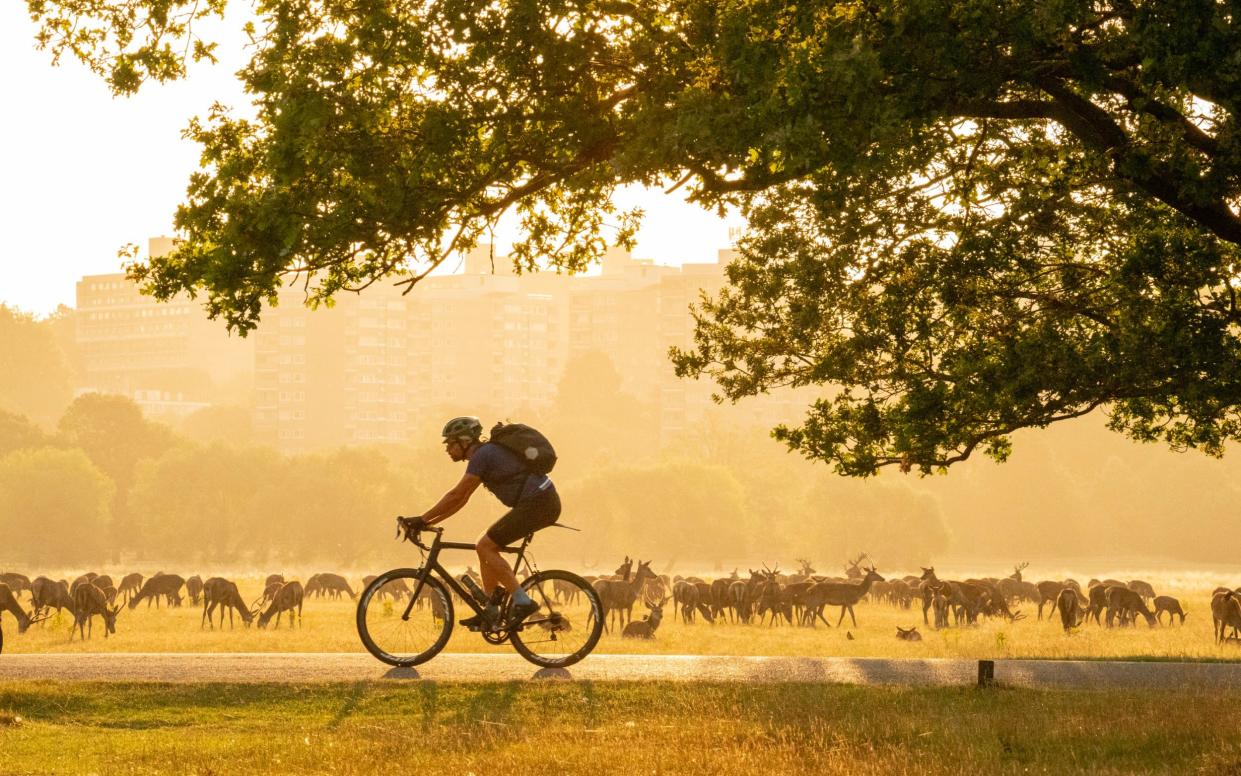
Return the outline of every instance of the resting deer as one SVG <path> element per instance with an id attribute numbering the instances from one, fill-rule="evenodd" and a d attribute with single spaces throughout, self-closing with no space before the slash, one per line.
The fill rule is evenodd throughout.
<path id="1" fill-rule="evenodd" d="M 1180 619 L 1180 624 L 1184 625 L 1186 614 L 1180 601 L 1172 596 L 1156 596 L 1153 600 L 1156 619 L 1162 624 L 1161 615 L 1165 612 L 1169 614 L 1168 626 L 1172 625 L 1174 617 L 1179 615 Z"/>
<path id="2" fill-rule="evenodd" d="M 899 626 L 896 626 L 896 638 L 899 640 L 918 642 L 922 641 L 922 637 L 915 626 L 908 629 L 904 629 Z"/>
<path id="3" fill-rule="evenodd" d="M 0 582 L 0 612 L 6 611 L 13 615 L 17 622 L 19 634 L 24 633 L 35 620 L 33 616 L 25 612 L 21 607 L 10 587 L 6 583 Z"/>
<path id="4" fill-rule="evenodd" d="M 233 613 L 234 609 L 241 617 L 246 626 L 250 625 L 254 616 L 249 608 L 245 604 L 235 583 L 220 577 L 211 577 L 204 583 L 203 592 L 203 614 L 201 627 L 208 624 L 214 629 L 213 615 L 216 608 L 220 607 L 220 627 L 222 628 L 225 612 L 227 609 L 231 629 L 234 625 Z"/>
<path id="5" fill-rule="evenodd" d="M 273 597 L 269 608 L 258 617 L 258 624 L 260 628 L 265 628 L 272 617 L 276 617 L 276 630 L 280 623 L 280 615 L 285 612 L 289 612 L 290 628 L 294 623 L 294 609 L 296 609 L 297 621 L 300 625 L 304 593 L 304 588 L 299 581 L 294 580 L 284 584 Z"/>
<path id="6" fill-rule="evenodd" d="M 185 583 L 184 579 L 177 574 L 160 574 L 153 576 L 145 582 L 139 592 L 130 598 L 127 605 L 129 609 L 134 610 L 143 599 L 147 599 L 149 609 L 151 599 L 155 601 L 157 609 L 161 598 L 166 598 L 171 605 L 180 606 L 182 599 L 179 591 Z"/>
<path id="7" fill-rule="evenodd" d="M 817 618 L 828 624 L 821 610 L 827 606 L 841 606 L 841 613 L 836 627 L 843 623 L 843 617 L 848 613 L 854 626 L 857 627 L 853 606 L 865 596 L 873 583 L 884 580 L 872 565 L 866 570 L 866 574 L 860 581 L 850 582 L 825 582 L 817 583 L 808 590 L 805 597 L 807 612 L 813 612 L 811 623 Z"/>
<path id="8" fill-rule="evenodd" d="M 632 621 L 626 625 L 622 632 L 622 638 L 632 638 L 653 639 L 656 630 L 661 622 L 663 607 L 670 598 L 666 596 L 656 604 L 648 601 L 644 603 L 650 612 L 648 616 L 638 621 Z"/>
<path id="9" fill-rule="evenodd" d="M 78 629 L 82 640 L 87 639 L 88 629 L 93 636 L 93 618 L 100 615 L 103 619 L 105 626 L 105 638 L 111 633 L 115 633 L 115 619 L 121 608 L 120 606 L 109 607 L 104 593 L 92 584 L 87 583 L 79 585 L 74 594 L 74 610 L 75 620 L 74 624 Z"/>

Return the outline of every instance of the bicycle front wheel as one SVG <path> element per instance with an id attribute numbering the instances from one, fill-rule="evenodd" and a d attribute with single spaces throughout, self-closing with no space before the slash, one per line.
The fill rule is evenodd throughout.
<path id="1" fill-rule="evenodd" d="M 421 570 L 406 568 L 389 571 L 373 580 L 363 591 L 359 599 L 357 611 L 357 628 L 362 643 L 370 653 L 383 662 L 397 667 L 409 667 L 428 661 L 442 650 L 450 637 L 453 619 L 453 604 L 442 583 L 428 573 L 422 585 L 419 600 L 410 608 L 410 597 L 425 573 Z M 404 616 L 408 607 L 410 615 Z"/>
<path id="2" fill-rule="evenodd" d="M 541 571 L 522 582 L 522 587 L 541 608 L 510 633 L 510 640 L 518 653 L 531 662 L 542 667 L 564 667 L 574 664 L 588 655 L 596 645 L 603 631 L 602 605 L 594 588 L 578 575 L 562 570 Z"/>

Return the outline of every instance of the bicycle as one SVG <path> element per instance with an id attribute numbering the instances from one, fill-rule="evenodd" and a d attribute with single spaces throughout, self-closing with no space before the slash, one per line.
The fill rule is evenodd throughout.
<path id="1" fill-rule="evenodd" d="M 453 595 L 480 616 L 487 603 L 479 601 L 438 562 L 442 550 L 475 550 L 474 544 L 442 541 L 443 528 L 406 529 L 398 516 L 397 537 L 413 542 L 425 553 L 421 567 L 393 569 L 373 579 L 360 594 L 357 611 L 357 626 L 360 638 L 368 651 L 382 662 L 399 667 L 417 666 L 431 659 L 443 649 L 449 639 L 455 621 Z M 549 668 L 564 668 L 585 658 L 597 644 L 603 632 L 603 606 L 594 588 L 580 576 L 564 570 L 539 571 L 525 554 L 534 534 L 527 534 L 519 547 L 504 547 L 501 552 L 517 555 L 513 570 L 520 578 L 523 564 L 528 574 L 521 586 L 541 608 L 520 623 L 510 623 L 505 616 L 496 626 L 479 632 L 487 642 L 496 645 L 509 642 L 520 655 L 536 665 Z M 423 531 L 436 535 L 430 546 L 422 541 Z M 508 612 L 507 599 L 501 605 L 501 612 Z M 398 608 L 408 594 L 403 610 Z"/>

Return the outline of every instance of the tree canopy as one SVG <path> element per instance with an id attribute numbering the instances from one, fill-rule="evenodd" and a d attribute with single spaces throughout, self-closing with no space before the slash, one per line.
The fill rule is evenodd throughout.
<path id="1" fill-rule="evenodd" d="M 782 0 L 659 0 L 651 2 L 549 0 L 326 3 L 268 0 L 257 6 L 253 60 L 238 74 L 254 98 L 254 115 L 243 118 L 220 106 L 186 132 L 202 146 L 202 164 L 175 219 L 185 242 L 171 255 L 132 265 L 131 273 L 162 299 L 184 290 L 205 294 L 208 311 L 238 330 L 252 328 L 281 282 L 302 281 L 312 304 L 389 276 L 412 285 L 453 251 L 470 246 L 506 211 L 520 214 L 526 235 L 515 251 L 517 266 L 580 269 L 612 240 L 630 241 L 640 213 L 614 214 L 609 195 L 623 183 L 678 186 L 703 207 L 740 206 L 749 223 L 725 291 L 699 305 L 695 346 L 672 354 L 680 375 L 714 377 L 723 399 L 736 400 L 783 385 L 823 387 L 802 423 L 775 432 L 792 447 L 852 475 L 871 475 L 886 465 L 931 473 L 980 451 L 1003 461 L 1013 433 L 1106 408 L 1111 426 L 1135 438 L 1216 453 L 1241 434 L 1237 304 L 1241 144 L 1235 127 L 1241 76 L 1241 19 L 1234 4 L 1212 0 L 997 2 L 990 0 L 846 0 L 803 4 Z M 45 46 L 88 60 L 120 94 L 183 73 L 183 56 L 210 57 L 209 44 L 195 40 L 190 16 L 221 11 L 224 2 L 29 0 Z"/>

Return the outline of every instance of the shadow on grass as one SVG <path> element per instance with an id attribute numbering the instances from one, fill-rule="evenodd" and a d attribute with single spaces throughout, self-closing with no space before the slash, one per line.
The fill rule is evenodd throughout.
<path id="1" fill-rule="evenodd" d="M 356 711 L 366 693 L 366 682 L 357 682 L 354 683 L 340 708 L 327 726 L 328 729 L 335 729 Z"/>

